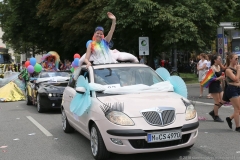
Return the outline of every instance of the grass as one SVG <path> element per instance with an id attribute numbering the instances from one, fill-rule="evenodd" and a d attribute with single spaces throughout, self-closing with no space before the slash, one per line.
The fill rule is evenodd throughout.
<path id="1" fill-rule="evenodd" d="M 198 80 L 198 78 L 196 74 L 190 73 L 179 73 L 181 78 L 184 80 L 186 84 L 199 83 Z"/>

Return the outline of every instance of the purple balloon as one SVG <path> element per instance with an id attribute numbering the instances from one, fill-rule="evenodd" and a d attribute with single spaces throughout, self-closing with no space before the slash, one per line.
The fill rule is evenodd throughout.
<path id="1" fill-rule="evenodd" d="M 74 60 L 72 63 L 72 67 L 76 67 L 74 63 Z"/>
<path id="2" fill-rule="evenodd" d="M 34 67 L 31 65 L 30 64 L 27 68 L 27 69 L 29 73 L 33 73 L 34 71 Z"/>

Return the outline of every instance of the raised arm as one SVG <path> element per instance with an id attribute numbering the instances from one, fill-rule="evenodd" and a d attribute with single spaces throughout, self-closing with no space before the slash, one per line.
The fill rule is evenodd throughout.
<path id="1" fill-rule="evenodd" d="M 90 59 L 91 51 L 91 45 L 88 45 L 86 53 L 85 60 L 84 60 L 87 65 L 86 67 L 89 68 L 87 67 L 91 66 L 91 64 L 89 60 Z"/>
<path id="2" fill-rule="evenodd" d="M 108 34 L 105 38 L 106 41 L 109 42 L 111 41 L 109 40 L 111 40 L 115 29 L 116 23 L 116 17 L 110 12 L 107 13 L 107 14 L 110 19 L 112 19 L 112 23 L 111 28 Z"/>

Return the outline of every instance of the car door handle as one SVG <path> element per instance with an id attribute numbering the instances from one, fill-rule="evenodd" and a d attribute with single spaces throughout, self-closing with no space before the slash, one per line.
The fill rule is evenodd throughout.
<path id="1" fill-rule="evenodd" d="M 69 95 L 69 98 L 73 98 L 73 96 Z"/>

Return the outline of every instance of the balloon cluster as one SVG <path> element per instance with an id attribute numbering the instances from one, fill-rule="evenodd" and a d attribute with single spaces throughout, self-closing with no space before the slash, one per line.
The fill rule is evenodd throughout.
<path id="1" fill-rule="evenodd" d="M 73 61 L 71 66 L 73 67 L 70 69 L 72 73 L 73 72 L 75 71 L 73 70 L 79 66 L 80 55 L 77 53 L 75 54 L 74 55 L 74 61 Z"/>
<path id="2" fill-rule="evenodd" d="M 34 71 L 38 73 L 41 72 L 42 68 L 42 66 L 41 65 L 37 63 L 36 58 L 32 57 L 31 59 L 30 57 L 30 60 L 25 62 L 25 67 L 26 67 L 28 72 L 31 73 L 35 72 Z"/>

